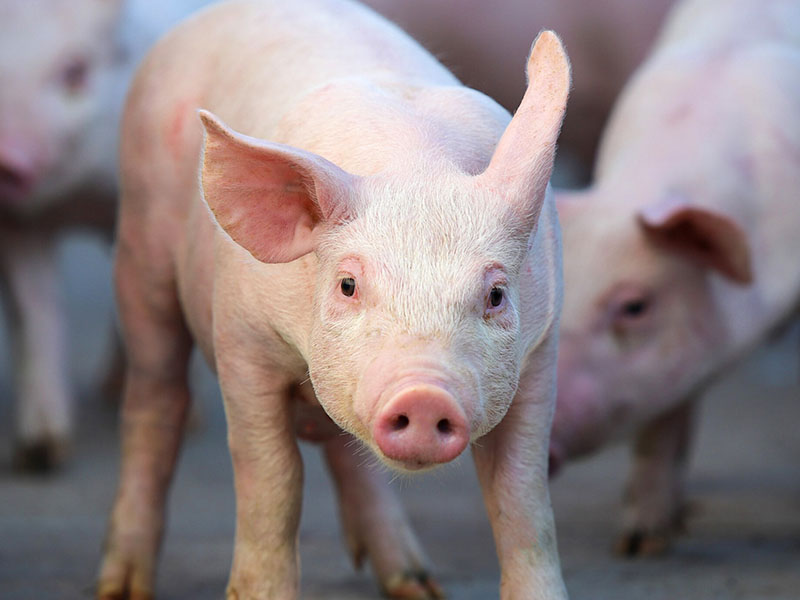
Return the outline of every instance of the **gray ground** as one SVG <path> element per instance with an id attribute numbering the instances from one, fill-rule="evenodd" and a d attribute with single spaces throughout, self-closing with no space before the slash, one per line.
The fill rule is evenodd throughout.
<path id="1" fill-rule="evenodd" d="M 680 540 L 669 558 L 626 562 L 612 557 L 609 551 L 617 529 L 621 488 L 627 467 L 627 450 L 619 446 L 587 461 L 569 466 L 552 487 L 564 573 L 573 600 L 633 600 L 800 599 L 800 382 L 797 327 L 793 332 L 743 365 L 712 389 L 705 404 L 688 486 L 694 507 L 688 535 Z M 107 340 L 103 326 L 110 312 L 107 257 L 100 247 L 86 242 L 69 245 L 66 262 L 73 340 L 73 367 L 82 399 L 78 408 L 78 440 L 75 457 L 66 470 L 52 477 L 20 477 L 9 472 L 10 391 L 6 349 L 0 349 L 0 520 L 0 600 L 90 598 L 107 513 L 114 493 L 118 453 L 114 411 L 91 389 L 101 370 Z M 157 586 L 160 598 L 201 600 L 222 597 L 231 556 L 234 502 L 221 406 L 208 374 L 197 368 L 204 427 L 188 437 L 171 498 L 169 527 Z M 395 481 L 450 599 L 485 600 L 497 597 L 498 574 L 493 543 L 470 460 L 424 478 Z M 303 598 L 353 600 L 378 597 L 369 575 L 352 571 L 340 540 L 330 485 L 315 448 L 306 445 L 306 492 L 301 535 L 303 566 Z"/>

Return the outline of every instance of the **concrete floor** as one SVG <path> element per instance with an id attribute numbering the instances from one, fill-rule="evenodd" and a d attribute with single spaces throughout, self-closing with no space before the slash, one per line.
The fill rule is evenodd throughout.
<path id="1" fill-rule="evenodd" d="M 797 329 L 744 364 L 707 394 L 688 486 L 694 508 L 687 533 L 664 559 L 625 561 L 610 554 L 619 519 L 619 501 L 628 463 L 626 449 L 620 446 L 565 469 L 552 488 L 564 572 L 572 600 L 655 600 L 800 599 L 800 386 Z M 95 244 L 81 242 L 68 245 L 65 264 L 73 339 L 73 369 L 82 400 L 77 409 L 78 438 L 75 456 L 67 469 L 51 477 L 21 477 L 9 472 L 10 392 L 6 349 L 0 351 L 0 600 L 90 598 L 107 515 L 114 493 L 118 455 L 116 420 L 112 409 L 90 390 L 101 371 L 106 338 L 103 326 L 110 312 L 106 254 Z M 234 502 L 221 406 L 209 375 L 198 368 L 199 399 L 205 427 L 188 437 L 171 495 L 169 523 L 158 582 L 159 598 L 165 600 L 222 598 L 231 557 Z M 469 458 L 427 477 L 398 480 L 396 484 L 450 599 L 485 600 L 498 597 L 498 572 L 490 530 Z M 303 599 L 360 600 L 379 597 L 368 573 L 354 573 L 341 544 L 331 487 L 314 446 L 305 446 L 306 491 L 301 534 Z"/>

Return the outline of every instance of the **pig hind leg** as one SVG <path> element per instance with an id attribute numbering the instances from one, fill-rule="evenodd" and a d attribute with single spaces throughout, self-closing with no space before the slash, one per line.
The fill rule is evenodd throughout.
<path id="1" fill-rule="evenodd" d="M 444 598 L 443 590 L 430 575 L 426 566 L 427 560 L 406 518 L 400 503 L 388 487 L 383 474 L 368 465 L 362 465 L 364 459 L 356 456 L 353 437 L 337 436 L 325 444 L 325 454 L 337 487 L 341 517 L 347 544 L 356 567 L 360 568 L 365 558 L 369 559 L 383 592 L 389 597 L 416 600 Z"/>
<path id="2" fill-rule="evenodd" d="M 684 477 L 689 450 L 694 402 L 687 401 L 649 423 L 638 433 L 634 447 L 634 465 L 626 490 L 622 534 L 616 545 L 617 554 L 628 556 L 648 556 L 661 554 L 666 551 L 675 535 L 683 531 L 686 510 L 683 497 Z"/>
<path id="3" fill-rule="evenodd" d="M 65 350 L 65 326 L 58 283 L 56 242 L 52 237 L 25 232 L 2 230 L 0 234 L 0 278 L 8 301 L 9 327 L 13 349 L 17 396 L 15 426 L 16 447 L 14 457 L 15 468 L 26 471 L 48 471 L 62 463 L 68 452 L 71 435 L 71 402 Z"/>
<path id="4" fill-rule="evenodd" d="M 115 282 L 128 361 L 123 390 L 122 419 L 122 459 L 120 480 L 106 540 L 98 584 L 98 597 L 105 600 L 152 598 L 157 555 L 163 531 L 166 496 L 178 454 L 190 401 L 187 374 L 192 343 L 180 310 L 170 261 L 148 244 L 147 237 L 127 226 L 123 209 L 115 268 Z"/>

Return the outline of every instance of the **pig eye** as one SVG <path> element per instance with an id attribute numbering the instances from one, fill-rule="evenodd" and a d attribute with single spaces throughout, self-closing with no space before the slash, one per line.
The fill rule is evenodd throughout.
<path id="1" fill-rule="evenodd" d="M 616 309 L 615 322 L 617 326 L 631 326 L 643 323 L 650 312 L 652 303 L 648 297 L 644 296 L 637 296 L 628 299 L 620 303 Z"/>
<path id="2" fill-rule="evenodd" d="M 649 304 L 647 300 L 643 298 L 630 300 L 622 304 L 620 308 L 619 315 L 627 319 L 637 319 L 642 317 L 647 311 L 649 307 Z"/>
<path id="3" fill-rule="evenodd" d="M 340 280 L 340 287 L 341 291 L 344 296 L 351 297 L 354 295 L 356 288 L 356 283 L 354 279 L 355 278 L 347 277 Z"/>
<path id="4" fill-rule="evenodd" d="M 651 328 L 654 316 L 654 308 L 657 297 L 652 292 L 643 290 L 638 286 L 629 285 L 618 291 L 608 307 L 610 324 L 614 334 L 622 339 L 629 334 L 636 332 L 643 333 Z"/>
<path id="5" fill-rule="evenodd" d="M 84 58 L 74 58 L 62 70 L 60 76 L 61 82 L 64 87 L 69 93 L 74 94 L 83 90 L 87 85 L 89 73 L 89 62 Z"/>
<path id="6" fill-rule="evenodd" d="M 503 301 L 504 295 L 503 290 L 497 287 L 493 287 L 489 294 L 489 302 L 490 306 L 495 308 L 501 305 Z"/>

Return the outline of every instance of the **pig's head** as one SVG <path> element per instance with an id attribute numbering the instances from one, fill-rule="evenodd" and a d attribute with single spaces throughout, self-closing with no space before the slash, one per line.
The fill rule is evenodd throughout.
<path id="1" fill-rule="evenodd" d="M 556 140 L 565 108 L 570 80 L 568 61 L 558 38 L 548 31 L 539 36 L 528 63 L 530 86 L 515 117 L 509 123 L 483 173 L 466 173 L 440 153 L 410 158 L 369 177 L 350 174 L 316 154 L 235 134 L 208 113 L 200 113 L 206 129 L 203 181 L 204 197 L 222 230 L 260 262 L 289 262 L 313 251 L 318 259 L 314 312 L 307 359 L 312 382 L 321 405 L 339 426 L 357 436 L 393 467 L 415 471 L 457 458 L 469 442 L 491 430 L 506 413 L 518 384 L 522 359 L 553 317 L 554 305 L 536 307 L 537 315 L 521 314 L 520 285 L 526 275 L 530 244 L 548 188 Z"/>
<path id="2" fill-rule="evenodd" d="M 634 208 L 626 201 L 624 189 L 614 194 L 602 188 L 578 193 L 559 193 L 558 206 L 563 228 L 565 293 L 561 326 L 558 368 L 558 400 L 551 441 L 551 467 L 557 467 L 564 459 L 586 453 L 636 423 L 656 415 L 694 389 L 714 368 L 714 347 L 725 343 L 726 331 L 715 302 L 714 287 L 721 279 L 744 285 L 751 280 L 749 243 L 741 227 L 728 215 L 696 204 L 674 192 Z"/>
<path id="3" fill-rule="evenodd" d="M 594 187 L 582 192 L 560 194 L 557 201 L 563 230 L 565 294 L 560 338 L 557 410 L 551 437 L 552 463 L 586 452 L 655 416 L 697 391 L 724 359 L 734 324 L 720 301 L 752 280 L 751 246 L 762 243 L 747 226 L 771 217 L 760 212 L 759 196 L 786 194 L 769 182 L 798 180 L 784 166 L 780 115 L 786 114 L 780 95 L 770 92 L 775 88 L 774 57 L 766 52 L 767 61 L 738 53 L 701 56 L 696 51 L 663 53 L 637 74 L 620 99 L 603 138 Z"/>
<path id="4" fill-rule="evenodd" d="M 85 167 L 84 152 L 100 153 L 101 149 L 88 148 L 87 137 L 99 115 L 115 57 L 114 33 L 122 0 L 28 0 L 0 2 L 0 140 L 0 210 L 25 214 L 35 210 L 38 204 L 47 201 L 54 191 L 63 189 L 75 182 Z"/>

